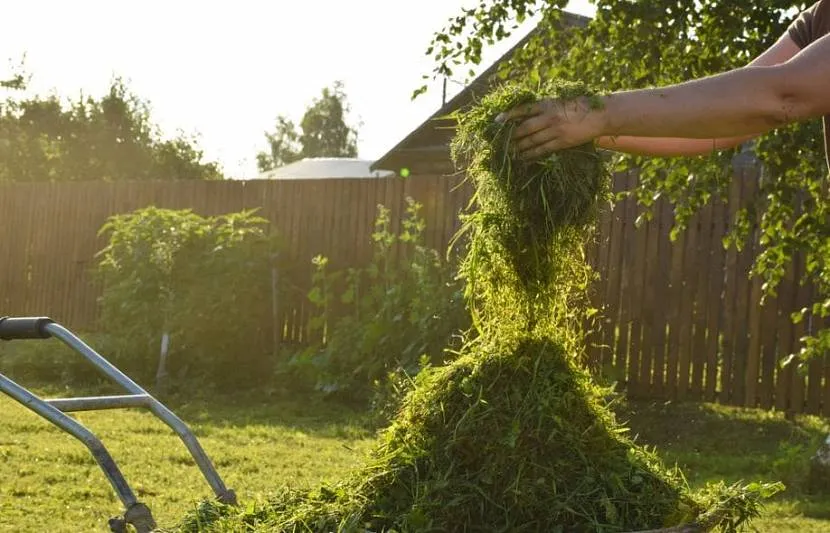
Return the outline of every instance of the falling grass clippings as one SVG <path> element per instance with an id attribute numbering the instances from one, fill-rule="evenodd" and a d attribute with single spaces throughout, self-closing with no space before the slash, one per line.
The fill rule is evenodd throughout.
<path id="1" fill-rule="evenodd" d="M 504 309 L 521 310 L 517 320 L 533 329 L 540 319 L 550 330 L 551 322 L 562 324 L 562 313 L 570 314 L 584 306 L 572 298 L 580 298 L 589 281 L 590 273 L 582 254 L 586 240 L 591 234 L 600 204 L 608 199 L 609 174 L 605 162 L 591 143 L 553 154 L 546 158 L 527 162 L 514 157 L 510 139 L 518 124 L 514 121 L 498 122 L 495 118 L 505 110 L 549 96 L 568 99 L 583 95 L 597 96 L 583 85 L 574 83 L 556 83 L 542 91 L 510 84 L 497 89 L 469 111 L 459 115 L 457 133 L 451 146 L 453 158 L 466 169 L 467 176 L 474 186 L 474 208 L 464 215 L 461 235 L 469 242 L 461 273 L 467 281 L 468 300 L 476 311 L 488 305 L 486 324 L 501 323 L 506 314 Z"/>
<path id="2" fill-rule="evenodd" d="M 182 531 L 502 532 L 618 533 L 691 524 L 690 531 L 736 532 L 758 513 L 761 501 L 781 488 L 777 485 L 712 485 L 698 493 L 691 493 L 679 469 L 664 466 L 653 452 L 636 444 L 607 405 L 612 392 L 597 385 L 581 364 L 587 291 L 592 277 L 583 250 L 593 231 L 599 205 L 607 199 L 610 176 L 600 154 L 590 144 L 562 151 L 540 161 L 520 162 L 512 154 L 509 138 L 516 123 L 499 124 L 494 117 L 516 105 L 547 97 L 565 99 L 583 97 L 595 102 L 596 95 L 580 84 L 558 83 L 538 89 L 506 84 L 458 117 L 458 132 L 452 147 L 455 160 L 464 167 L 476 190 L 456 244 L 466 251 L 461 270 L 477 332 L 449 365 L 423 370 L 365 465 L 343 481 L 310 491 L 283 490 L 265 506 L 239 512 L 207 503 L 186 518 Z"/>

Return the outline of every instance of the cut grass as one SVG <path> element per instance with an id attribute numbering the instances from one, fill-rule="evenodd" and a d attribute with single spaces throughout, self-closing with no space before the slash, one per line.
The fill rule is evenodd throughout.
<path id="1" fill-rule="evenodd" d="M 800 417 L 792 423 L 779 414 L 704 404 L 665 404 L 653 402 L 634 402 L 617 409 L 643 444 L 656 445 L 658 453 L 668 464 L 678 463 L 694 488 L 715 480 L 784 480 L 788 489 L 767 503 L 761 517 L 752 523 L 761 532 L 830 532 L 830 499 L 825 495 L 807 495 L 798 487 L 809 458 L 818 442 L 830 431 L 830 424 L 815 417 Z M 372 433 L 366 429 L 361 415 L 336 406 L 304 401 L 268 400 L 253 393 L 243 400 L 220 397 L 189 402 L 174 400 L 169 404 L 193 427 L 229 485 L 238 491 L 242 505 L 264 500 L 281 486 L 308 487 L 339 477 L 360 464 L 375 441 Z M 121 511 L 120 505 L 106 481 L 82 445 L 5 397 L 0 395 L 0 531 L 106 532 L 106 518 Z M 161 526 L 172 526 L 200 500 L 210 496 L 209 489 L 177 438 L 165 426 L 145 413 L 127 410 L 84 414 L 79 417 L 103 438 L 130 482 L 152 509 Z"/>

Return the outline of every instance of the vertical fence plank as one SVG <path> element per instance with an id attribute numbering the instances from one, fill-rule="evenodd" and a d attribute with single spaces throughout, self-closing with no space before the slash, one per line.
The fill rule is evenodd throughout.
<path id="1" fill-rule="evenodd" d="M 640 371 L 638 380 L 640 384 L 640 394 L 649 396 L 653 394 L 654 355 L 656 348 L 656 333 L 659 329 L 659 325 L 654 323 L 658 316 L 655 312 L 659 292 L 660 266 L 659 252 L 664 212 L 659 204 L 653 207 L 653 218 L 649 221 L 646 230 L 646 243 L 644 249 L 645 258 L 642 318 L 642 333 Z"/>
<path id="2" fill-rule="evenodd" d="M 615 368 L 614 357 L 617 350 L 615 343 L 618 333 L 620 322 L 620 291 L 623 255 L 622 237 L 625 233 L 625 227 L 628 222 L 627 218 L 628 200 L 613 203 L 611 211 L 612 220 L 609 237 L 608 265 L 606 274 L 607 280 L 602 313 L 602 343 L 605 347 L 603 358 L 603 372 L 613 374 L 613 378 L 624 379 Z M 628 174 L 614 174 L 613 193 L 623 192 L 628 185 Z"/>
<path id="3" fill-rule="evenodd" d="M 695 216 L 691 220 L 685 233 L 684 252 L 681 286 L 679 292 L 682 296 L 676 304 L 680 309 L 678 329 L 679 327 L 678 365 L 677 380 L 678 384 L 676 397 L 680 400 L 685 400 L 689 393 L 692 358 L 693 320 L 695 291 L 697 279 L 696 269 L 698 265 L 699 256 L 697 246 L 700 230 L 700 216 Z"/>
<path id="4" fill-rule="evenodd" d="M 753 283 L 749 276 L 752 260 L 752 254 L 754 239 L 750 238 L 738 255 L 737 267 L 735 280 L 737 285 L 735 309 L 734 354 L 732 370 L 732 395 L 730 402 L 736 405 L 745 405 L 746 397 L 747 370 L 749 361 L 750 341 L 748 334 L 749 328 L 749 316 L 753 304 L 751 300 L 752 288 Z M 752 200 L 757 189 L 757 180 L 749 178 L 745 169 L 741 169 L 738 176 L 743 190 L 740 207 L 746 207 Z"/>
<path id="5" fill-rule="evenodd" d="M 644 394 L 641 388 L 643 384 L 639 381 L 641 360 L 641 349 L 643 329 L 642 313 L 643 303 L 644 275 L 646 260 L 645 253 L 649 228 L 647 224 L 633 230 L 633 241 L 634 245 L 629 248 L 631 255 L 631 275 L 632 279 L 630 296 L 631 312 L 631 317 L 628 374 L 632 385 L 629 390 L 629 394 L 633 396 L 640 396 Z M 637 218 L 643 212 L 642 208 L 636 211 Z"/>
<path id="6" fill-rule="evenodd" d="M 750 282 L 749 308 L 747 329 L 748 341 L 748 349 L 746 355 L 745 373 L 744 382 L 745 392 L 743 404 L 748 407 L 755 407 L 758 401 L 757 392 L 759 376 L 761 353 L 761 327 L 762 311 L 760 307 L 761 291 L 761 280 L 754 275 Z"/>
<path id="7" fill-rule="evenodd" d="M 792 373 L 791 398 L 792 413 L 803 413 L 806 409 L 805 398 L 806 378 L 799 369 L 794 369 Z M 805 264 L 804 257 L 800 256 L 797 260 L 796 265 L 796 280 L 800 280 L 795 288 L 796 295 L 795 298 L 797 311 L 802 309 L 808 305 L 811 297 L 811 292 L 809 287 L 803 283 L 803 277 L 805 274 Z M 793 347 L 794 351 L 798 351 L 801 346 L 801 339 L 808 331 L 806 326 L 810 317 L 808 316 L 793 326 Z"/>
<path id="8" fill-rule="evenodd" d="M 738 253 L 735 246 L 730 245 L 725 255 L 723 315 L 723 336 L 720 375 L 720 393 L 717 398 L 722 403 L 730 403 L 733 394 L 732 387 L 732 369 L 734 365 L 736 346 L 736 318 L 740 308 L 737 304 L 738 276 Z M 741 181 L 734 179 L 730 183 L 726 214 L 726 232 L 730 231 L 734 222 L 734 217 L 742 198 L 742 188 Z"/>
<path id="9" fill-rule="evenodd" d="M 12 216 L 12 209 L 13 203 L 16 197 L 14 185 L 10 184 L 0 184 L 0 241 L 4 246 L 4 253 L 0 254 L 0 313 L 7 313 L 11 312 L 10 298 L 12 278 L 15 274 L 15 272 L 12 262 L 16 253 L 11 236 L 11 231 L 15 224 L 15 220 Z"/>
<path id="10" fill-rule="evenodd" d="M 791 314 L 795 307 L 794 299 L 796 292 L 794 285 L 794 265 L 790 264 L 787 269 L 778 289 L 777 308 L 777 316 L 775 328 L 777 332 L 776 353 L 775 395 L 774 408 L 780 411 L 790 411 L 790 401 L 789 397 L 791 388 L 793 366 L 789 365 L 782 367 L 780 363 L 787 357 L 795 351 L 793 335 L 793 326 L 791 318 Z"/>
<path id="11" fill-rule="evenodd" d="M 774 400 L 778 333 L 777 328 L 778 323 L 777 318 L 778 305 L 777 298 L 773 297 L 768 299 L 762 309 L 761 339 L 762 343 L 760 385 L 758 396 L 760 406 L 763 410 L 773 408 Z"/>
<path id="12" fill-rule="evenodd" d="M 668 345 L 666 375 L 666 393 L 668 398 L 673 399 L 677 398 L 678 389 L 680 385 L 678 377 L 681 336 L 681 304 L 683 293 L 683 267 L 686 245 L 686 232 L 681 232 L 672 249 L 670 281 L 670 293 L 671 308 L 668 318 Z"/>
<path id="13" fill-rule="evenodd" d="M 626 243 L 621 254 L 620 271 L 620 302 L 617 326 L 618 332 L 615 353 L 615 370 L 620 374 L 623 381 L 630 384 L 632 378 L 627 372 L 629 365 L 629 342 L 631 307 L 630 283 L 633 276 L 631 255 L 629 251 L 635 241 L 636 235 L 635 221 L 636 217 L 636 201 L 631 195 L 625 198 L 626 205 L 625 211 L 626 219 L 623 227 L 622 242 Z M 633 190 L 637 182 L 637 175 L 630 170 L 627 174 L 626 190 Z"/>
<path id="14" fill-rule="evenodd" d="M 670 236 L 674 222 L 672 205 L 666 200 L 661 198 L 661 223 L 658 253 L 659 259 L 657 265 L 658 271 L 654 280 L 659 290 L 656 299 L 656 310 L 654 316 L 654 358 L 653 393 L 656 398 L 665 398 L 665 388 L 667 340 L 667 318 L 672 307 L 671 297 L 670 276 L 672 257 L 672 244 Z"/>
<path id="15" fill-rule="evenodd" d="M 717 239 L 713 232 L 714 226 L 713 218 L 714 206 L 711 202 L 702 208 L 700 215 L 700 229 L 697 241 L 697 248 L 695 260 L 695 268 L 697 275 L 693 300 L 693 319 L 692 338 L 690 339 L 691 349 L 692 376 L 689 397 L 699 401 L 703 396 L 703 379 L 705 366 L 707 361 L 705 348 L 706 344 L 707 316 L 709 309 L 709 278 L 711 271 L 710 264 L 712 257 L 713 239 Z"/>
<path id="16" fill-rule="evenodd" d="M 710 260 L 707 314 L 705 355 L 706 361 L 706 382 L 704 400 L 713 402 L 717 399 L 719 359 L 723 321 L 723 304 L 727 301 L 724 295 L 724 289 L 726 258 L 726 253 L 722 241 L 727 226 L 728 206 L 723 202 L 718 200 L 713 203 L 713 222 L 711 246 L 712 254 Z"/>
<path id="17" fill-rule="evenodd" d="M 812 360 L 808 363 L 807 394 L 807 412 L 810 414 L 819 414 L 821 410 L 821 395 L 823 372 L 823 358 L 817 358 Z M 822 319 L 819 316 L 811 315 L 809 325 L 809 332 L 814 335 L 821 326 Z"/>

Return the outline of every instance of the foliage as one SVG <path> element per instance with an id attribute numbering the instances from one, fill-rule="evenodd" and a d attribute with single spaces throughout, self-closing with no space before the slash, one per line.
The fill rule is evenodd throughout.
<path id="1" fill-rule="evenodd" d="M 257 164 L 259 171 L 263 172 L 286 165 L 301 159 L 302 148 L 299 144 L 299 139 L 300 135 L 297 131 L 296 125 L 289 119 L 283 116 L 277 116 L 276 122 L 275 131 L 271 133 L 267 132 L 265 134 L 269 147 L 269 152 L 261 152 L 257 154 Z"/>
<path id="2" fill-rule="evenodd" d="M 267 221 L 247 211 L 214 217 L 202 217 L 189 210 L 176 211 L 150 207 L 128 214 L 112 216 L 100 231 L 109 238 L 106 247 L 99 252 L 98 274 L 103 285 L 101 304 L 102 329 L 119 341 L 118 357 L 128 369 L 146 378 L 154 369 L 162 333 L 171 335 L 170 366 L 174 374 L 203 378 L 220 385 L 227 386 L 259 380 L 269 375 L 270 354 L 260 353 L 271 316 L 271 254 L 275 249 L 274 238 L 268 234 Z"/>
<path id="3" fill-rule="evenodd" d="M 298 129 L 292 121 L 282 115 L 276 118 L 276 128 L 274 132 L 265 134 L 269 147 L 269 152 L 260 152 L 257 156 L 257 163 L 260 171 L 270 170 L 304 158 L 323 157 L 357 157 L 357 130 L 345 123 L 345 115 L 350 112 L 342 82 L 335 82 L 332 87 L 323 88 L 321 96 L 315 99 L 305 112 Z"/>
<path id="4" fill-rule="evenodd" d="M 23 97 L 26 80 L 18 75 L 3 86 L 11 89 L 9 96 L 0 105 L 0 181 L 162 180 L 223 179 L 218 164 L 203 162 L 203 154 L 194 140 L 181 135 L 171 139 L 162 139 L 150 120 L 149 105 L 130 92 L 122 81 L 116 79 L 102 98 L 84 97 L 64 103 L 56 95 Z"/>
<path id="5" fill-rule="evenodd" d="M 592 0 L 597 15 L 583 28 L 561 24 L 565 0 L 488 0 L 450 20 L 434 37 L 427 51 L 435 60 L 434 76 L 449 76 L 457 66 L 479 63 L 483 46 L 506 38 L 522 20 L 535 16 L 540 23 L 524 47 L 500 68 L 500 77 L 524 78 L 533 82 L 554 78 L 575 79 L 611 91 L 675 83 L 743 66 L 777 40 L 794 16 L 812 3 L 777 0 L 738 3 L 703 0 L 697 2 Z M 825 316 L 830 310 L 830 286 L 827 279 L 828 197 L 825 193 L 827 172 L 818 120 L 767 133 L 751 145 L 765 172 L 756 201 L 738 212 L 728 244 L 739 246 L 748 239 L 758 239 L 762 247 L 751 272 L 764 280 L 764 295 L 772 295 L 796 255 L 801 254 L 804 262 L 803 281 L 813 283 L 818 289 L 814 304 L 793 318 L 806 320 L 810 315 Z M 733 176 L 732 160 L 737 150 L 726 150 L 701 157 L 662 159 L 617 155 L 617 166 L 642 169 L 638 187 L 632 192 L 645 207 L 664 196 L 676 205 L 675 237 L 692 215 L 716 197 L 728 201 L 728 188 Z M 823 354 L 830 345 L 830 334 L 813 332 L 797 355 L 800 360 Z"/>
<path id="6" fill-rule="evenodd" d="M 375 393 L 374 402 L 381 411 L 389 408 L 387 402 L 394 402 L 394 387 L 402 385 L 427 366 L 445 362 L 447 348 L 455 344 L 454 339 L 469 326 L 460 285 L 452 279 L 452 266 L 443 261 L 437 252 L 424 244 L 423 235 L 426 225 L 420 214 L 421 204 L 407 197 L 407 209 L 398 232 L 393 231 L 390 210 L 379 204 L 372 240 L 373 258 L 369 266 L 331 272 L 328 258 L 320 256 L 314 258 L 313 286 L 308 296 L 315 312 L 310 321 L 311 332 L 320 340 L 294 357 L 291 366 L 315 383 L 317 389 L 345 400 L 365 402 Z"/>

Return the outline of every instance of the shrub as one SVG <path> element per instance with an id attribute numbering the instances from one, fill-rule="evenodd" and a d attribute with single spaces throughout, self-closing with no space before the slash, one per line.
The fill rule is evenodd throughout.
<path id="1" fill-rule="evenodd" d="M 368 266 L 331 272 L 327 257 L 318 256 L 313 259 L 314 270 L 311 291 L 307 295 L 315 310 L 309 326 L 320 340 L 291 358 L 291 368 L 311 381 L 316 389 L 346 401 L 366 402 L 371 400 L 380 411 L 394 403 L 395 391 L 427 365 L 443 363 L 447 346 L 454 346 L 453 338 L 468 327 L 469 319 L 464 306 L 462 288 L 454 278 L 451 263 L 443 260 L 437 251 L 424 245 L 423 238 L 425 223 L 420 214 L 421 205 L 408 197 L 406 213 L 398 233 L 391 231 L 390 209 L 379 205 L 373 235 L 373 258 Z"/>
<path id="2" fill-rule="evenodd" d="M 200 378 L 222 386 L 255 381 L 269 375 L 271 362 L 264 340 L 270 338 L 271 318 L 271 271 L 275 240 L 268 232 L 267 221 L 248 211 L 213 217 L 202 217 L 188 210 L 175 211 L 150 207 L 128 214 L 111 217 L 100 232 L 109 236 L 109 243 L 99 254 L 98 273 L 103 284 L 101 311 L 103 329 L 114 338 L 114 358 L 133 373 L 146 378 L 155 372 L 161 336 L 166 332 L 171 336 L 170 372 L 181 377 Z"/>

